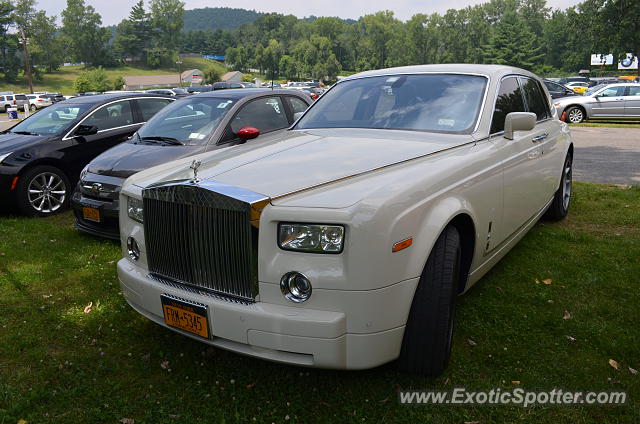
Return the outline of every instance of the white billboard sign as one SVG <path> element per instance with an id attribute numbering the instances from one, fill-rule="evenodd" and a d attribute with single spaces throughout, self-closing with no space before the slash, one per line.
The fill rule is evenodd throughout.
<path id="1" fill-rule="evenodd" d="M 613 54 L 592 54 L 591 57 L 591 66 L 609 65 L 613 65 L 613 61 L 614 59 Z"/>
<path id="2" fill-rule="evenodd" d="M 638 69 L 638 57 L 632 53 L 627 53 L 627 54 L 621 57 L 618 64 L 618 69 L 626 70 L 629 69 Z"/>

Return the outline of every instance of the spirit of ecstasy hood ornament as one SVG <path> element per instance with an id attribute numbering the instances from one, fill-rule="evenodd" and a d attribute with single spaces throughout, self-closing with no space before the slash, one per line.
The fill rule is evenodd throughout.
<path id="1" fill-rule="evenodd" d="M 197 176 L 198 170 L 201 164 L 201 161 L 197 160 L 193 160 L 191 165 L 190 168 L 191 169 L 193 170 L 193 177 L 191 180 L 191 182 L 197 184 L 199 181 Z"/>

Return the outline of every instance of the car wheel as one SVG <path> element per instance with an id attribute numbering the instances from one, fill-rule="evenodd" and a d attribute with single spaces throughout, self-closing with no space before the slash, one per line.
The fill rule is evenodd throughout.
<path id="1" fill-rule="evenodd" d="M 57 168 L 50 166 L 38 166 L 29 170 L 20 177 L 17 188 L 17 199 L 18 207 L 23 214 L 30 216 L 48 216 L 63 210 L 68 206 L 70 184 L 65 174 Z"/>
<path id="2" fill-rule="evenodd" d="M 571 106 L 567 111 L 567 118 L 568 122 L 573 123 L 580 123 L 584 121 L 586 119 L 584 111 L 579 107 L 577 106 Z"/>
<path id="3" fill-rule="evenodd" d="M 560 185 L 555 193 L 551 204 L 545 213 L 544 217 L 550 220 L 561 220 L 567 215 L 571 200 L 572 192 L 572 154 L 568 153 L 564 163 Z"/>
<path id="4" fill-rule="evenodd" d="M 400 355 L 398 361 L 398 368 L 405 371 L 433 376 L 440 375 L 446 367 L 450 356 L 452 340 L 456 297 L 458 293 L 460 258 L 461 251 L 459 234 L 456 228 L 449 225 L 438 238 L 430 254 L 417 286 L 404 334 Z"/>
<path id="5" fill-rule="evenodd" d="M 5 114 L 6 112 L 7 114 L 10 107 L 9 105 L 5 105 L 4 110 Z"/>
<path id="6" fill-rule="evenodd" d="M 33 112 L 35 112 L 37 108 L 35 104 L 31 104 L 33 105 L 30 105 L 30 110 Z"/>

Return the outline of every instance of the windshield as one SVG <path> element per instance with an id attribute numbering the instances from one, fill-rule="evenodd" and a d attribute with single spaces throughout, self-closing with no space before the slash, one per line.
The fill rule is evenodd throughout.
<path id="1" fill-rule="evenodd" d="M 152 118 L 137 132 L 138 136 L 131 141 L 159 144 L 176 144 L 197 145 L 205 143 L 235 102 L 235 100 L 226 98 L 194 96 L 177 101 L 165 107 Z"/>
<path id="2" fill-rule="evenodd" d="M 583 95 L 588 96 L 593 94 L 603 88 L 607 86 L 607 84 L 599 84 L 597 85 L 587 89 L 583 94 Z"/>
<path id="3" fill-rule="evenodd" d="M 21 132 L 42 135 L 51 135 L 61 133 L 73 124 L 77 118 L 86 112 L 92 106 L 87 104 L 76 104 L 58 103 L 30 116 L 9 130 L 17 133 Z"/>
<path id="4" fill-rule="evenodd" d="M 405 75 L 383 76 L 357 79 L 338 83 L 321 98 L 297 123 L 296 129 L 325 128 L 366 128 L 414 130 L 451 133 L 470 133 L 475 125 L 483 99 L 487 82 L 486 77 L 455 74 L 422 74 L 418 75 Z"/>

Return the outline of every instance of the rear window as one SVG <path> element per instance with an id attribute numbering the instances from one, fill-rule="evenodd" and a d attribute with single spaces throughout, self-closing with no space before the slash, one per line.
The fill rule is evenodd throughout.
<path id="1" fill-rule="evenodd" d="M 473 130 L 479 114 L 487 83 L 486 77 L 457 74 L 419 74 L 370 77 L 351 80 L 339 83 L 330 90 L 301 118 L 296 127 L 300 129 L 321 128 L 362 128 L 411 130 L 450 133 L 469 133 Z"/>

